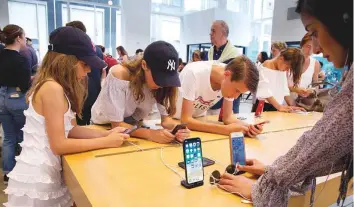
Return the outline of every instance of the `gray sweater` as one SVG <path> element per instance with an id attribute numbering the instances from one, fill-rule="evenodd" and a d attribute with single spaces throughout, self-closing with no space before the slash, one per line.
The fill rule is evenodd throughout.
<path id="1" fill-rule="evenodd" d="M 287 206 L 290 195 L 290 191 L 306 190 L 316 177 L 327 175 L 330 171 L 333 164 L 331 174 L 344 171 L 352 161 L 353 153 L 353 68 L 351 68 L 346 75 L 342 85 L 341 91 L 334 95 L 332 100 L 327 105 L 321 120 L 319 120 L 313 128 L 303 134 L 294 147 L 288 151 L 288 153 L 280 157 L 271 165 L 266 167 L 265 175 L 264 173 L 253 186 L 252 191 L 252 198 L 254 206 L 284 207 Z"/>

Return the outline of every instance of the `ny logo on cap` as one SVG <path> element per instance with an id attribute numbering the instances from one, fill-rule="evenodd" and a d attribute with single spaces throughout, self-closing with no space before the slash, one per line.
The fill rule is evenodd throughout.
<path id="1" fill-rule="evenodd" d="M 174 71 L 175 69 L 175 61 L 171 59 L 168 61 L 168 65 L 167 70 L 169 70 Z"/>

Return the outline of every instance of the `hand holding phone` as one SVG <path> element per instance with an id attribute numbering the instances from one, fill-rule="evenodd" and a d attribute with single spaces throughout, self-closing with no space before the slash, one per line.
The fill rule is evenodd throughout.
<path id="1" fill-rule="evenodd" d="M 171 133 L 174 135 L 176 135 L 177 132 L 181 129 L 186 129 L 187 127 L 187 123 L 181 123 L 183 124 L 179 124 L 176 126 L 175 127 L 172 131 Z"/>
<path id="2" fill-rule="evenodd" d="M 126 134 L 130 134 L 129 135 L 141 127 L 138 126 L 136 125 L 132 127 L 133 128 L 127 129 L 122 133 Z"/>
<path id="3" fill-rule="evenodd" d="M 259 127 L 259 125 L 264 126 L 262 125 L 267 124 L 271 122 L 267 120 L 268 121 L 259 122 L 261 123 L 254 124 L 255 128 L 259 129 L 258 125 Z"/>

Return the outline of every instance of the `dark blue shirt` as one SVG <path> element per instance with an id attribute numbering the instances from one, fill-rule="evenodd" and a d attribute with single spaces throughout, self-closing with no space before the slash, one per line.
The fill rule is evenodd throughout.
<path id="1" fill-rule="evenodd" d="M 218 50 L 217 50 L 215 45 L 214 48 L 213 60 L 217 60 L 221 57 L 222 53 L 226 46 L 228 42 L 227 43 L 223 45 L 221 47 L 220 46 Z"/>
<path id="2" fill-rule="evenodd" d="M 34 75 L 37 71 L 38 63 L 38 59 L 36 53 L 36 52 L 32 47 L 27 45 L 25 48 L 21 49 L 19 53 L 26 58 L 30 66 L 31 71 L 31 75 Z"/>

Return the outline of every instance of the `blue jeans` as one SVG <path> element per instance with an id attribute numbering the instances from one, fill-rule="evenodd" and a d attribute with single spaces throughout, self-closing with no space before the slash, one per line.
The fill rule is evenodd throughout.
<path id="1" fill-rule="evenodd" d="M 238 98 L 234 100 L 233 105 L 233 112 L 234 114 L 238 114 L 239 112 L 240 101 L 241 99 L 242 93 Z M 210 108 L 211 109 L 215 110 L 216 109 L 220 109 L 222 105 L 223 101 L 223 97 L 222 99 Z"/>
<path id="2" fill-rule="evenodd" d="M 0 121 L 3 127 L 4 135 L 2 150 L 2 165 L 4 174 L 11 172 L 14 167 L 16 162 L 15 160 L 16 152 L 18 152 L 20 148 L 19 143 L 23 141 L 23 134 L 22 129 L 25 123 L 25 117 L 23 112 L 28 108 L 25 99 L 25 94 L 16 91 L 16 88 L 10 87 L 0 87 Z"/>

